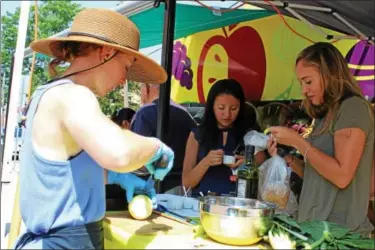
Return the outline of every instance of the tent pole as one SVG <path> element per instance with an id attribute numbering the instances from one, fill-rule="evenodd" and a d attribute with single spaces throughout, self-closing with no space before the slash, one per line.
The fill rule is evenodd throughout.
<path id="1" fill-rule="evenodd" d="M 304 4 L 300 4 L 290 3 L 286 1 L 285 2 L 277 1 L 272 1 L 272 4 L 279 7 L 283 7 L 286 5 L 293 8 L 299 9 L 303 9 L 319 11 L 326 12 L 331 12 L 332 10 L 331 8 L 325 7 L 312 6 Z M 248 1 L 244 1 L 251 4 L 252 3 L 258 4 L 269 5 L 268 3 L 262 0 L 250 0 Z"/>
<path id="2" fill-rule="evenodd" d="M 124 104 L 124 107 L 127 108 L 129 107 L 129 89 L 128 87 L 129 81 L 126 80 L 126 82 L 123 87 Z"/>
<path id="3" fill-rule="evenodd" d="M 174 40 L 175 26 L 176 0 L 165 0 L 164 23 L 163 37 L 162 48 L 162 53 L 161 64 L 167 72 L 168 77 L 166 82 L 160 86 L 160 90 L 158 110 L 157 123 L 157 128 L 156 132 L 157 136 L 160 140 L 165 141 L 165 131 L 168 131 L 169 118 L 170 96 L 172 69 L 173 44 Z M 157 193 L 160 193 L 160 182 L 156 182 L 156 186 L 155 186 Z"/>
<path id="4" fill-rule="evenodd" d="M 6 107 L 4 111 L 5 118 L 4 119 L 4 139 L 2 148 L 1 159 L 1 171 L 0 180 L 2 180 L 3 167 L 4 156 L 4 152 L 6 140 L 7 116 L 7 115 L 9 112 L 9 105 L 7 102 L 6 104 L 4 99 L 4 106 L 6 105 Z M 11 85 L 12 81 L 14 67 L 14 63 L 15 57 L 13 52 L 11 63 L 9 78 L 7 98 L 8 102 L 9 102 L 12 84 Z"/>
<path id="5" fill-rule="evenodd" d="M 331 14 L 343 23 L 348 27 L 358 34 L 359 35 L 364 38 L 367 38 L 367 36 L 362 32 L 355 27 L 351 24 L 343 17 L 338 13 L 336 12 L 334 12 Z"/>
<path id="6" fill-rule="evenodd" d="M 285 9 L 297 18 L 303 22 L 305 22 L 307 24 L 313 29 L 317 31 L 321 34 L 326 38 L 328 34 L 326 33 L 318 27 L 310 22 L 294 10 L 290 7 L 286 7 Z"/>
<path id="7" fill-rule="evenodd" d="M 316 26 L 310 22 L 294 10 L 291 8 L 298 9 L 314 10 L 316 11 L 329 12 L 336 18 L 359 35 L 362 39 L 369 40 L 373 44 L 373 37 L 368 37 L 362 32 L 355 27 L 350 23 L 343 17 L 332 9 L 327 7 L 320 7 L 301 4 L 296 4 L 287 2 L 277 1 L 272 1 L 272 4 L 276 6 L 281 7 L 285 9 L 297 18 L 302 21 L 306 23 L 311 27 L 316 30 L 327 38 L 330 37 L 336 39 L 358 39 L 358 37 L 348 36 L 332 36 L 327 34 Z M 247 1 L 244 1 L 250 4 L 253 3 L 261 5 L 269 5 L 268 3 L 262 0 L 251 0 Z"/>

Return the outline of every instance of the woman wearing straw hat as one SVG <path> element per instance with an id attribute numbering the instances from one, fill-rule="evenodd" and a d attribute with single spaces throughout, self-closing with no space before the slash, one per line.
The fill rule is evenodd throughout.
<path id="1" fill-rule="evenodd" d="M 20 177 L 20 202 L 22 218 L 27 230 L 17 242 L 16 249 L 41 249 L 54 248 L 71 249 L 75 248 L 94 249 L 104 249 L 102 221 L 105 213 L 104 169 L 120 172 L 130 172 L 145 165 L 155 179 L 162 180 L 171 168 L 174 156 L 173 151 L 156 138 L 146 138 L 121 129 L 101 112 L 96 96 L 104 96 L 115 88 L 124 83 L 126 79 L 151 84 L 166 82 L 167 76 L 165 72 L 158 64 L 139 53 L 139 32 L 136 26 L 127 18 L 115 12 L 104 9 L 85 9 L 78 14 L 73 21 L 70 33 L 65 37 L 56 37 L 35 41 L 30 45 L 33 50 L 53 57 L 49 69 L 54 79 L 39 87 L 34 93 L 27 111 L 26 132 L 21 154 Z M 145 182 L 134 182 L 130 173 L 127 181 L 129 187 L 139 193 L 154 194 L 154 190 L 146 187 Z M 70 63 L 69 68 L 56 77 L 56 67 L 66 62 Z M 166 168 L 155 168 L 156 163 L 161 157 L 168 159 Z"/>

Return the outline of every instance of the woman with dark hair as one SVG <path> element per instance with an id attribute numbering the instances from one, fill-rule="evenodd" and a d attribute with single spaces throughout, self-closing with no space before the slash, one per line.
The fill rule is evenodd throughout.
<path id="1" fill-rule="evenodd" d="M 124 129 L 128 129 L 130 128 L 130 124 L 135 113 L 135 112 L 133 109 L 129 108 L 123 108 L 114 112 L 111 118 L 111 120 Z"/>
<path id="2" fill-rule="evenodd" d="M 286 160 L 296 173 L 304 179 L 300 200 L 298 215 L 298 221 L 315 220 L 325 220 L 337 223 L 358 232 L 368 235 L 374 229 L 367 216 L 370 196 L 371 172 L 374 150 L 374 117 L 369 103 L 363 96 L 360 88 L 349 71 L 347 63 L 338 49 L 329 43 L 316 43 L 303 50 L 299 55 L 296 61 L 295 67 L 297 78 L 299 79 L 304 97 L 303 104 L 308 115 L 315 120 L 313 130 L 306 140 L 294 130 L 283 127 L 272 127 L 270 130 L 274 138 L 269 141 L 269 150 L 271 154 L 275 153 L 277 143 L 293 147 L 303 154 L 304 161 L 288 156 Z"/>
<path id="3" fill-rule="evenodd" d="M 212 87 L 209 92 L 205 108 L 203 120 L 201 125 L 190 133 L 186 147 L 182 179 L 183 185 L 187 188 L 193 188 L 193 195 L 199 195 L 200 192 L 207 193 L 208 191 L 216 193 L 217 195 L 228 194 L 235 191 L 236 183 L 231 180 L 232 170 L 240 166 L 243 162 L 243 156 L 236 156 L 236 161 L 232 164 L 223 164 L 223 155 L 233 155 L 236 148 L 243 140 L 243 138 L 249 126 L 245 121 L 245 99 L 241 85 L 235 79 L 224 79 L 216 82 Z"/>

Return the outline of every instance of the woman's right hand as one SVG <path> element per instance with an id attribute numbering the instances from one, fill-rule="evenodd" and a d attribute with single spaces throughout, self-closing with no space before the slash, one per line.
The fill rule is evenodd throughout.
<path id="1" fill-rule="evenodd" d="M 223 161 L 224 151 L 221 149 L 217 149 L 219 150 L 211 150 L 205 158 L 206 165 L 209 166 L 214 166 L 221 165 Z"/>
<path id="2" fill-rule="evenodd" d="M 267 142 L 267 148 L 268 152 L 271 156 L 272 157 L 277 155 L 277 143 L 273 138 L 271 135 L 269 139 Z M 289 154 L 288 154 L 284 156 L 284 160 L 285 160 L 288 166 L 290 165 L 293 160 L 293 156 Z"/>
<path id="3" fill-rule="evenodd" d="M 268 152 L 271 156 L 272 157 L 276 155 L 277 155 L 277 142 L 273 139 L 272 135 L 271 135 L 268 140 L 267 143 L 267 148 Z"/>

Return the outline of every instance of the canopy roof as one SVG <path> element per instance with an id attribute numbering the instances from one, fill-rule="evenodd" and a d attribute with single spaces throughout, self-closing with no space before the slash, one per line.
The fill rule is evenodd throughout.
<path id="1" fill-rule="evenodd" d="M 204 7 L 182 4 L 176 4 L 176 10 L 175 31 L 174 38 L 177 39 L 182 38 L 198 32 L 217 28 L 236 23 L 253 20 L 276 14 L 274 11 L 264 10 L 239 10 L 223 13 L 221 15 L 217 15 L 212 11 Z M 130 18 L 138 27 L 141 33 L 141 41 L 140 46 L 143 48 L 163 43 L 162 42 L 164 9 L 162 6 L 158 8 L 152 8 L 132 16 Z"/>
<path id="2" fill-rule="evenodd" d="M 375 1 L 371 0 L 360 0 L 350 1 L 346 0 L 334 1 L 302 0 L 290 0 L 286 1 L 272 1 L 279 9 L 282 14 L 293 17 L 296 17 L 280 5 L 287 4 L 294 10 L 300 14 L 312 23 L 336 31 L 347 34 L 356 34 L 356 32 L 333 14 L 331 13 L 335 12 L 350 24 L 363 33 L 366 37 L 375 37 L 375 31 L 374 27 L 375 19 L 374 13 L 375 5 Z M 269 4 L 263 1 L 250 1 L 253 5 L 273 11 L 273 7 Z M 321 7 L 321 10 L 314 10 L 313 8 L 307 9 L 302 6 L 298 7 L 298 5 Z M 325 10 L 322 8 L 328 8 Z"/>

